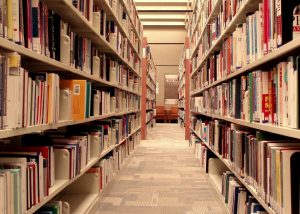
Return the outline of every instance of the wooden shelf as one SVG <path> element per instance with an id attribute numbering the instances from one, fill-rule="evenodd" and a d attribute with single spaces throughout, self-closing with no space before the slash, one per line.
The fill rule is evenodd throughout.
<path id="1" fill-rule="evenodd" d="M 55 182 L 54 186 L 49 189 L 49 195 L 42 200 L 41 202 L 34 206 L 30 209 L 26 211 L 26 214 L 32 214 L 35 212 L 52 199 L 57 195 L 64 189 L 75 181 L 79 178 L 94 165 L 101 159 L 120 145 L 124 142 L 133 134 L 137 132 L 140 128 L 141 127 L 139 127 L 130 134 L 125 138 L 120 142 L 122 143 L 116 144 L 114 145 L 109 148 L 101 153 L 99 157 L 95 157 L 91 158 L 91 159 L 85 168 L 74 178 L 70 180 L 55 180 Z"/>
<path id="2" fill-rule="evenodd" d="M 132 71 L 138 76 L 140 77 L 140 75 L 130 64 L 127 59 L 124 59 L 104 38 L 100 33 L 96 31 L 91 22 L 90 22 L 82 15 L 78 9 L 73 6 L 71 1 L 65 0 L 46 0 L 46 5 L 47 3 L 48 8 L 53 10 L 60 15 L 63 20 L 71 25 L 73 31 L 80 35 L 81 35 L 91 40 L 93 44 L 103 51 L 110 54 L 115 57 L 124 64 Z"/>
<path id="3" fill-rule="evenodd" d="M 268 124 L 264 124 L 252 122 L 248 122 L 241 119 L 237 119 L 229 117 L 212 114 L 196 112 L 192 111 L 191 113 L 205 116 L 209 117 L 224 120 L 233 123 L 241 125 L 247 127 L 276 134 L 279 135 L 287 136 L 288 137 L 300 139 L 300 130 L 298 129 L 294 129 L 286 127 L 279 126 Z"/>
<path id="4" fill-rule="evenodd" d="M 105 11 L 107 16 L 117 23 L 118 29 L 120 29 L 123 34 L 127 39 L 140 60 L 141 60 L 141 55 L 134 45 L 129 36 L 128 33 L 124 28 L 123 24 L 122 23 L 112 9 L 107 0 L 94 0 L 94 3 L 98 5 Z"/>
<path id="5" fill-rule="evenodd" d="M 266 204 L 264 200 L 259 196 L 258 195 L 256 190 L 251 186 L 241 177 L 239 173 L 238 173 L 230 167 L 230 165 L 227 160 L 223 158 L 220 154 L 216 152 L 209 146 L 207 142 L 206 142 L 197 134 L 195 130 L 191 129 L 192 132 L 205 144 L 207 148 L 211 150 L 224 164 L 235 176 L 247 189 L 255 198 L 263 207 L 268 213 L 272 214 L 276 214 L 274 210 Z"/>
<path id="6" fill-rule="evenodd" d="M 218 50 L 226 37 L 236 29 L 238 23 L 243 23 L 246 18 L 245 14 L 249 12 L 254 11 L 257 5 L 256 0 L 255 1 L 251 0 L 247 0 L 239 9 L 239 10 L 233 18 L 229 24 L 223 31 L 221 35 L 219 37 L 214 43 L 210 49 L 208 50 L 204 56 L 205 57 L 199 57 L 203 60 L 200 61 L 200 63 L 197 68 L 193 71 L 191 76 L 193 76 L 198 69 L 201 68 L 204 63 L 207 59 L 214 51 Z M 195 48 L 192 53 L 192 57 L 195 55 L 197 48 Z M 199 43 L 202 41 L 200 40 L 197 42 Z M 196 47 L 200 45 L 198 43 L 198 45 Z"/>
<path id="7" fill-rule="evenodd" d="M 194 96 L 210 88 L 220 84 L 229 80 L 236 77 L 246 73 L 260 68 L 280 59 L 284 59 L 289 56 L 298 51 L 300 47 L 300 38 L 298 38 L 276 49 L 270 53 L 248 65 L 233 72 L 223 79 L 219 80 L 216 81 L 191 94 L 193 96 Z"/>

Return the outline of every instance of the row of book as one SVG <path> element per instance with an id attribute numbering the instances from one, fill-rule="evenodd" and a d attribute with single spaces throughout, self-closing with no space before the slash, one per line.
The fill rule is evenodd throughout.
<path id="1" fill-rule="evenodd" d="M 179 96 L 179 99 L 184 97 L 185 95 L 185 87 L 181 87 L 178 92 Z"/>
<path id="2" fill-rule="evenodd" d="M 259 214 L 257 213 L 263 214 L 267 213 L 261 205 L 257 201 L 248 191 L 240 181 L 236 178 L 232 172 L 224 170 L 226 171 L 221 172 L 221 186 L 220 190 L 224 200 L 229 212 L 233 214 L 236 213 Z M 215 158 L 214 156 L 208 155 L 208 149 L 201 139 L 199 139 L 197 135 L 193 133 L 191 133 L 190 143 L 194 149 L 195 153 L 195 157 L 200 161 L 200 165 L 204 170 L 208 170 L 209 175 L 215 174 L 211 177 L 216 176 L 214 171 L 214 167 L 215 167 L 211 160 L 218 160 L 218 163 L 223 164 L 220 160 Z M 223 167 L 219 167 L 219 170 L 223 171 Z M 211 178 L 212 182 L 215 179 Z"/>
<path id="3" fill-rule="evenodd" d="M 156 105 L 156 104 L 155 100 L 146 100 L 146 109 L 154 109 Z"/>
<path id="4" fill-rule="evenodd" d="M 218 0 L 210 0 L 206 1 L 199 1 L 200 5 L 198 4 L 196 8 L 195 8 L 191 18 L 191 23 L 189 27 L 189 37 L 195 39 L 199 38 L 204 28 L 208 18 L 210 15 Z M 195 45 L 194 41 L 193 44 Z M 194 49 L 194 47 L 191 48 Z"/>
<path id="5" fill-rule="evenodd" d="M 155 115 L 154 116 L 154 111 L 150 111 L 146 112 L 146 122 L 149 122 L 154 119 Z"/>
<path id="6" fill-rule="evenodd" d="M 151 89 L 147 87 L 147 91 L 146 94 L 147 92 L 146 96 L 148 100 L 155 100 L 156 95 L 156 91 L 154 91 Z"/>
<path id="7" fill-rule="evenodd" d="M 204 144 L 197 136 L 196 134 L 192 133 L 190 135 L 190 144 L 194 150 L 195 158 L 199 160 L 201 168 L 202 167 L 205 171 L 207 167 L 207 153 L 208 149 Z"/>
<path id="8" fill-rule="evenodd" d="M 123 1 L 126 6 L 127 10 L 128 12 L 129 10 L 129 15 L 136 29 L 138 34 L 141 35 L 142 33 L 143 28 L 140 20 L 138 14 L 137 8 L 136 8 L 134 0 L 121 0 L 119 1 Z"/>
<path id="9" fill-rule="evenodd" d="M 134 27 L 130 21 L 127 13 L 125 8 L 121 2 L 122 1 L 116 0 L 110 0 L 112 1 L 107 1 L 107 2 L 111 8 L 113 13 L 114 13 L 116 18 L 118 19 L 127 36 L 130 39 L 131 45 L 132 43 L 136 50 L 140 50 L 140 44 L 139 39 L 137 34 L 135 34 L 133 29 Z M 94 9 L 93 8 L 94 14 L 94 18 L 98 17 L 105 16 L 105 11 L 101 3 L 102 2 L 95 2 Z M 101 23 L 105 23 L 106 18 L 108 21 L 110 17 L 104 17 L 104 21 L 101 21 Z"/>
<path id="10" fill-rule="evenodd" d="M 191 101 L 191 108 L 195 111 L 242 119 L 246 121 L 283 126 L 293 128 L 299 128 L 299 71 L 299 56 L 289 57 L 287 61 L 280 62 L 277 66 L 267 71 L 254 71 L 250 73 L 208 89 L 201 96 L 192 98 Z"/>
<path id="11" fill-rule="evenodd" d="M 45 1 L 34 0 L 32 1 L 23 0 L 14 2 L 6 1 L 0 2 L 3 6 L 1 11 L 0 36 L 7 39 L 22 45 L 36 52 L 47 56 L 89 73 L 93 70 L 92 65 L 94 62 L 92 54 L 97 47 L 89 39 L 75 33 L 71 30 L 71 26 L 63 21 L 60 16 L 53 11 L 48 9 Z M 116 31 L 115 23 L 105 19 L 106 15 L 103 15 L 103 28 L 108 30 L 101 33 L 106 39 L 119 54 L 129 62 L 134 69 L 139 69 L 139 60 L 125 37 Z M 100 23 L 100 17 L 97 23 L 93 23 L 95 26 Z M 93 13 L 89 12 L 92 20 Z"/>
<path id="12" fill-rule="evenodd" d="M 233 170 L 242 176 L 246 182 L 256 190 L 258 196 L 262 198 L 276 213 L 297 213 L 299 208 L 295 201 L 299 200 L 299 193 L 293 188 L 299 186 L 299 175 L 296 166 L 299 160 L 299 140 L 291 139 L 245 128 L 236 124 L 228 123 L 218 120 L 198 119 L 193 117 L 192 125 L 199 137 L 213 150 L 221 155 L 224 160 L 228 162 L 232 170 Z"/>
<path id="13" fill-rule="evenodd" d="M 178 100 L 178 108 L 185 108 L 185 99 L 184 98 L 180 100 Z"/>
<path id="14" fill-rule="evenodd" d="M 178 115 L 183 121 L 185 118 L 185 110 L 179 109 L 178 111 Z"/>
<path id="15" fill-rule="evenodd" d="M 146 79 L 147 82 L 146 83 L 149 88 L 151 88 L 151 90 L 155 91 L 156 85 L 156 84 L 153 80 L 153 78 L 149 75 L 151 74 L 147 75 L 147 81 Z"/>
<path id="16" fill-rule="evenodd" d="M 140 78 L 134 75 L 135 74 L 128 69 L 128 68 L 117 61 L 113 59 L 106 54 L 102 53 L 96 49 L 93 49 L 93 55 L 92 70 L 91 74 L 94 76 L 106 81 L 108 81 L 112 84 L 115 84 L 136 92 L 139 92 L 139 87 Z"/>
<path id="17" fill-rule="evenodd" d="M 64 190 L 64 192 L 58 195 L 55 200 L 49 202 L 41 208 L 35 213 L 40 214 L 68 214 L 72 212 L 78 212 L 77 210 L 75 211 L 75 207 L 78 207 L 78 204 L 74 204 L 74 198 L 79 197 L 83 194 L 86 194 L 86 198 L 90 194 L 98 194 L 102 192 L 108 185 L 117 171 L 121 170 L 121 167 L 127 157 L 133 152 L 137 145 L 140 141 L 140 133 L 138 132 L 133 135 L 124 143 L 118 147 L 106 156 L 100 160 L 85 173 L 73 183 Z M 86 184 L 90 184 L 87 186 Z M 77 202 L 79 200 L 75 200 Z"/>
<path id="18" fill-rule="evenodd" d="M 234 32 L 232 33 L 224 39 L 220 51 L 216 51 L 212 54 L 211 58 L 207 60 L 204 66 L 208 66 L 212 69 L 217 69 L 218 71 L 215 80 L 222 78 L 242 67 L 253 62 L 268 53 L 294 39 L 298 37 L 298 30 L 299 26 L 298 21 L 298 12 L 299 2 L 295 1 L 288 3 L 281 1 L 275 3 L 275 0 L 265 0 L 257 6 L 258 10 L 251 13 L 246 14 L 246 22 L 238 24 Z M 231 20 L 234 9 L 223 11 L 221 4 L 221 12 L 217 18 L 210 24 L 206 28 L 196 56 L 192 59 L 193 63 L 193 68 L 197 69 L 199 63 L 204 55 L 206 54 L 222 33 L 225 28 L 228 24 L 225 20 Z M 237 6 L 241 5 L 246 1 L 242 1 L 240 5 L 238 2 Z M 230 3 L 228 0 L 225 4 Z M 237 4 L 229 4 L 233 6 Z M 271 9 L 269 10 L 269 5 Z"/>
<path id="19" fill-rule="evenodd" d="M 49 195 L 49 189 L 54 186 L 57 180 L 65 179 L 66 180 L 74 178 L 84 169 L 92 158 L 98 157 L 104 151 L 119 143 L 128 136 L 139 123 L 139 118 L 134 118 L 133 114 L 128 117 L 95 122 L 84 126 L 73 127 L 66 132 L 48 132 L 43 135 L 32 134 L 22 136 L 21 139 L 13 140 L 10 145 L 2 145 L 0 156 L 1 170 L 0 174 L 1 186 L 1 197 L 5 203 L 0 206 L 9 213 L 23 213 L 28 209 L 42 201 L 45 197 Z M 134 136 L 128 138 L 129 143 L 134 140 Z M 130 148 L 134 147 L 131 144 Z"/>
<path id="20" fill-rule="evenodd" d="M 222 194 L 227 205 L 229 212 L 233 214 L 235 213 L 256 214 L 267 214 L 267 213 L 263 207 L 257 201 L 247 190 L 240 181 L 236 178 L 232 172 L 228 171 L 227 171 L 222 174 Z"/>
<path id="21" fill-rule="evenodd" d="M 2 57 L 4 63 L 2 67 L 1 86 L 1 129 L 12 129 L 44 124 L 54 124 L 59 121 L 68 120 L 83 120 L 92 116 L 105 115 L 116 113 L 122 113 L 128 111 L 136 111 L 140 109 L 140 100 L 139 96 L 134 94 L 117 89 L 98 89 L 88 81 L 84 80 L 61 80 L 58 75 L 53 73 L 32 73 L 18 67 L 18 55 L 12 54 L 8 58 Z"/>
<path id="22" fill-rule="evenodd" d="M 101 10 L 101 5 L 100 3 L 98 8 L 97 4 L 94 8 L 93 17 L 94 15 L 93 21 L 93 25 L 97 32 L 103 36 L 111 46 L 114 49 L 125 59 L 127 60 L 132 67 L 136 68 L 136 63 L 138 63 L 139 59 L 135 52 L 135 50 L 139 51 L 139 44 L 138 37 L 134 38 L 134 42 L 130 42 L 127 37 L 128 34 L 124 35 L 122 30 L 118 27 L 116 21 L 111 20 L 106 16 L 106 12 L 103 10 Z M 136 44 L 132 46 L 131 44 Z M 122 14 L 126 15 L 126 13 Z M 125 19 L 126 21 L 126 17 L 125 15 Z M 130 35 L 134 36 L 134 34 Z M 123 23 L 123 18 L 122 21 Z"/>

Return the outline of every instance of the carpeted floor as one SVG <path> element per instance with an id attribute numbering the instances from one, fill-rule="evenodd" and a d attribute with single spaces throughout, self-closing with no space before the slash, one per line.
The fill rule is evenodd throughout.
<path id="1" fill-rule="evenodd" d="M 107 189 L 103 193 L 99 200 L 90 213 L 113 214 L 221 214 L 226 213 L 224 206 L 215 190 L 207 180 L 207 177 L 200 168 L 198 162 L 194 157 L 192 148 L 188 147 L 188 142 L 184 140 L 184 134 L 183 129 L 178 127 L 177 124 L 157 124 L 155 128 L 149 134 L 148 140 L 142 142 L 135 152 L 131 157 L 118 175 L 114 179 Z"/>

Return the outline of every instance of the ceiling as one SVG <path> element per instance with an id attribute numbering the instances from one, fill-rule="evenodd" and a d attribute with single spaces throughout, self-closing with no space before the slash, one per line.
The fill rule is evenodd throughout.
<path id="1" fill-rule="evenodd" d="M 143 24 L 143 26 L 180 26 L 185 27 L 188 16 L 188 13 L 192 11 L 191 4 L 192 0 L 164 0 L 166 1 L 158 0 L 134 0 L 139 14 L 139 17 Z"/>

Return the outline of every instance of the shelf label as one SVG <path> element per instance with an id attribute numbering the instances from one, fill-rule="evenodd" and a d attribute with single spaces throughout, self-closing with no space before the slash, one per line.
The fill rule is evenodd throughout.
<path id="1" fill-rule="evenodd" d="M 146 48 L 143 48 L 143 58 L 146 58 Z"/>

